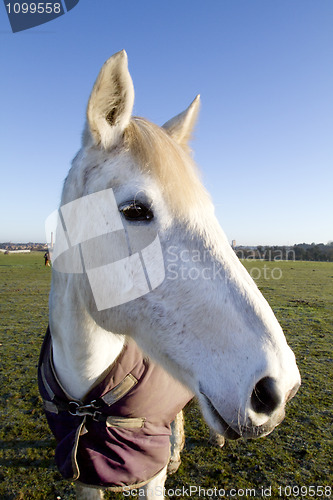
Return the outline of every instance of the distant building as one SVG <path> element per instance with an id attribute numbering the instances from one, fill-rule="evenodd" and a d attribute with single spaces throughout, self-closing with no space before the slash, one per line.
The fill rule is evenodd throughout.
<path id="1" fill-rule="evenodd" d="M 43 243 L 35 243 L 31 242 L 27 243 L 14 243 L 14 244 L 10 242 L 1 243 L 0 241 L 0 250 L 2 253 L 6 252 L 27 253 L 31 251 L 44 251 L 48 249 L 48 248 L 47 244 Z"/>
<path id="2" fill-rule="evenodd" d="M 6 254 L 11 254 L 16 253 L 14 254 L 21 253 L 29 253 L 32 251 L 29 249 L 18 249 L 14 250 L 0 249 L 0 252 Z"/>
<path id="3" fill-rule="evenodd" d="M 232 240 L 231 245 L 234 250 L 236 246 L 236 240 Z"/>

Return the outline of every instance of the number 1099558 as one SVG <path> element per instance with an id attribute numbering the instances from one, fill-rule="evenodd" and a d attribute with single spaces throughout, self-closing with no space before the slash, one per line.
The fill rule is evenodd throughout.
<path id="1" fill-rule="evenodd" d="M 16 2 L 14 3 L 10 3 L 6 4 L 8 14 L 36 14 L 34 13 L 43 14 L 60 14 L 62 10 L 62 7 L 60 3 L 45 2 L 31 3 L 24 2 L 22 3 Z"/>

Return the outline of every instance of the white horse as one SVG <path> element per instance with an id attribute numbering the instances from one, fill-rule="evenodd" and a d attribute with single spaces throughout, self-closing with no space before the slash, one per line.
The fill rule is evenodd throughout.
<path id="1" fill-rule="evenodd" d="M 64 185 L 61 203 L 63 230 L 68 232 L 65 246 L 75 248 L 70 258 L 80 260 L 80 269 L 65 272 L 54 265 L 50 298 L 50 325 L 54 370 L 65 392 L 77 401 L 81 400 L 110 368 L 121 354 L 127 341 L 132 338 L 145 353 L 185 386 L 198 398 L 205 420 L 214 431 L 229 439 L 261 437 L 268 434 L 282 421 L 286 402 L 294 396 L 300 384 L 300 377 L 294 356 L 270 307 L 232 250 L 214 215 L 213 205 L 199 178 L 189 150 L 188 143 L 199 109 L 199 95 L 187 109 L 160 128 L 141 118 L 131 117 L 135 93 L 128 69 L 126 52 L 122 51 L 114 55 L 104 64 L 90 96 L 82 147 L 75 158 Z M 122 244 L 120 234 L 125 227 L 126 238 L 139 241 L 131 256 L 123 260 L 123 267 L 115 273 L 114 262 L 121 260 L 121 254 L 106 262 L 105 240 L 96 237 L 88 250 L 76 242 L 88 241 L 87 234 L 93 235 L 98 220 L 114 226 L 110 230 L 119 234 L 118 247 L 108 249 L 113 255 Z M 165 467 L 144 487 L 146 498 L 156 498 L 156 485 L 163 486 L 166 476 Z M 102 491 L 79 485 L 79 498 L 102 498 Z M 90 215 L 101 199 L 101 208 L 97 208 L 100 218 Z M 91 261 L 102 255 L 97 272 Z M 136 281 L 142 278 L 146 286 L 136 287 Z M 110 214 L 118 213 L 108 220 L 108 201 Z M 91 415 L 83 406 L 82 414 Z"/>

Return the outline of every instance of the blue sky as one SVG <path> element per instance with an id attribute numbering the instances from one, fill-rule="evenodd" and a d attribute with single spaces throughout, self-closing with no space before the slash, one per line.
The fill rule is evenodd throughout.
<path id="1" fill-rule="evenodd" d="M 184 109 L 199 92 L 202 98 L 201 114 L 192 146 L 206 186 L 214 200 L 217 215 L 230 241 L 235 238 L 238 244 L 292 244 L 300 242 L 327 242 L 333 239 L 333 0 L 149 0 L 80 0 L 79 4 L 64 16 L 41 26 L 15 34 L 11 32 L 4 6 L 0 6 L 1 108 L 1 206 L 0 241 L 44 241 L 44 220 L 58 206 L 62 184 L 72 159 L 79 147 L 87 100 L 94 81 L 103 62 L 116 51 L 126 48 L 136 93 L 134 113 L 161 124 Z"/>

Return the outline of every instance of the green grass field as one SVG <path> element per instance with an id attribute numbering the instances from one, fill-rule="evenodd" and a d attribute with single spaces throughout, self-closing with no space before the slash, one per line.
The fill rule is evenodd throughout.
<path id="1" fill-rule="evenodd" d="M 302 386 L 297 395 L 288 406 L 286 419 L 271 435 L 261 440 L 229 442 L 221 450 L 208 444 L 209 432 L 195 403 L 186 408 L 186 443 L 179 472 L 168 479 L 166 487 L 169 491 L 169 498 L 186 498 L 191 486 L 192 499 L 207 498 L 224 498 L 223 491 L 231 498 L 268 498 L 279 499 L 330 498 L 328 486 L 332 487 L 332 377 L 333 263 L 246 261 L 245 265 L 250 271 L 275 312 L 296 355 L 302 376 Z M 36 370 L 39 352 L 48 319 L 48 296 L 51 274 L 50 268 L 45 268 L 42 252 L 22 255 L 0 255 L 1 318 L 0 349 L 1 355 L 0 404 L 1 408 L 0 431 L 0 500 L 75 498 L 73 485 L 62 480 L 53 463 L 54 443 L 44 418 L 36 381 Z M 114 497 L 107 498 L 125 498 L 122 494 Z M 184 488 L 183 494 L 175 488 Z M 194 493 L 194 487 L 202 490 Z M 221 491 L 214 494 L 214 488 Z"/>

